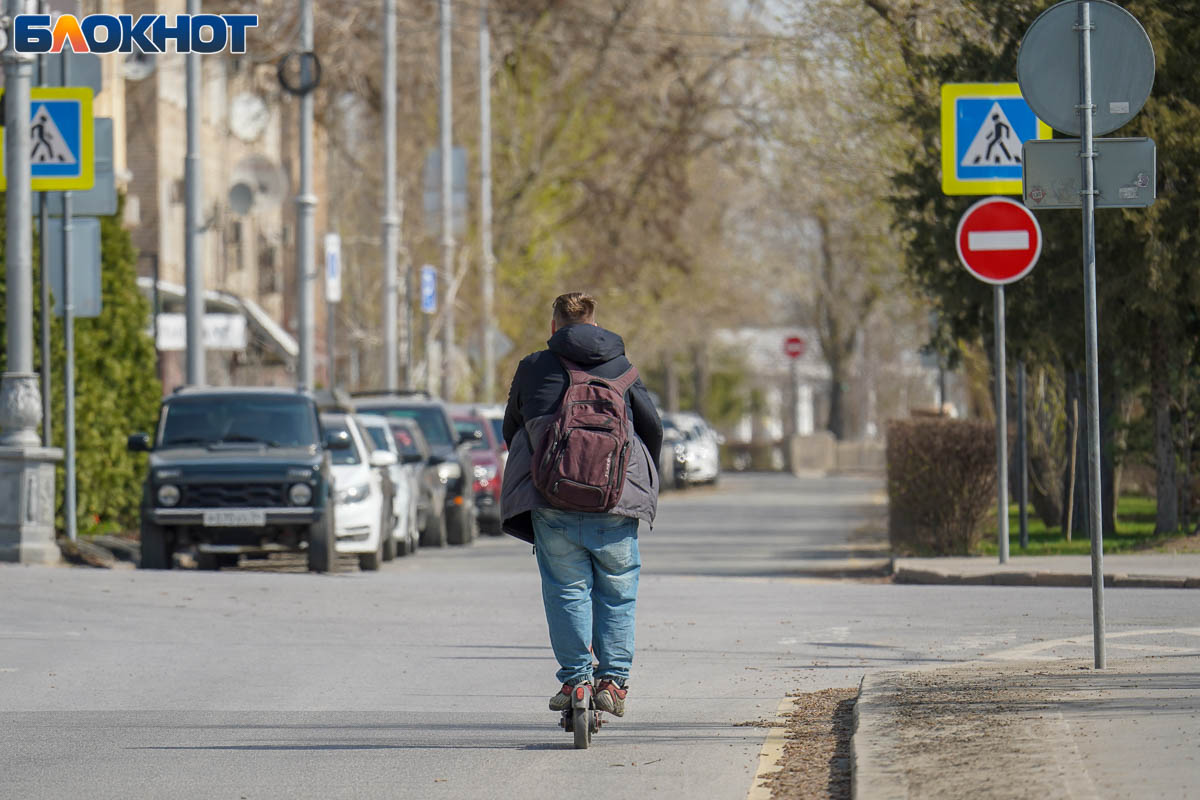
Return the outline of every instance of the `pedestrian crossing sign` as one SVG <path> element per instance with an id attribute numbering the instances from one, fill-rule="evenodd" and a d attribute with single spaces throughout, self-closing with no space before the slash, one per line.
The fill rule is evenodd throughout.
<path id="1" fill-rule="evenodd" d="M 1022 143 L 1027 140 L 1052 138 L 1051 128 L 1035 116 L 1021 95 L 1019 85 L 1015 83 L 967 83 L 942 85 L 941 97 L 942 185 L 944 193 L 951 195 L 971 195 L 1022 194 Z"/>
<path id="2" fill-rule="evenodd" d="M 33 191 L 67 191 L 92 189 L 94 183 L 94 125 L 92 105 L 93 93 L 89 87 L 39 87 L 31 89 L 30 116 L 30 157 Z M 0 191 L 7 187 L 4 163 L 0 158 Z M 0 149 L 3 149 L 4 129 L 0 126 Z"/>

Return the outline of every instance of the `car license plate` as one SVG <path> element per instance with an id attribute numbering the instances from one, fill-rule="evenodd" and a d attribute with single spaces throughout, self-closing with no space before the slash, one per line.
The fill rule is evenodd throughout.
<path id="1" fill-rule="evenodd" d="M 203 515 L 203 526 L 208 527 L 261 527 L 266 525 L 266 512 L 261 510 L 232 509 L 234 510 L 225 510 L 205 511 Z"/>

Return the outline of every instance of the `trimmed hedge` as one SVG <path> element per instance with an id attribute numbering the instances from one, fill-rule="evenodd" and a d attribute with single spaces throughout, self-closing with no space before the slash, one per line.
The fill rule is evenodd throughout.
<path id="1" fill-rule="evenodd" d="M 981 525 L 990 510 L 996 503 L 997 481 L 994 424 L 979 421 L 930 418 L 891 421 L 887 430 L 887 476 L 889 507 L 889 538 L 893 551 L 899 554 L 926 555 L 964 555 L 970 553 L 982 536 Z"/>

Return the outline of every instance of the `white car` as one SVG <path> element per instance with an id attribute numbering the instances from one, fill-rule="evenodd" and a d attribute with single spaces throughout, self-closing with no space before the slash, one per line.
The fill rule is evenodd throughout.
<path id="1" fill-rule="evenodd" d="M 395 463 L 395 455 L 382 451 L 375 451 L 367 446 L 360 428 L 353 418 L 344 414 L 322 414 L 321 421 L 327 437 L 349 437 L 350 447 L 332 451 L 332 472 L 335 494 L 335 528 L 337 553 L 358 554 L 360 568 L 369 571 L 378 570 L 383 557 L 385 519 L 390 518 L 390 510 L 384 506 L 384 479 L 379 468 L 386 468 Z"/>
<path id="2" fill-rule="evenodd" d="M 393 485 L 393 514 L 394 526 L 391 533 L 392 541 L 391 547 L 385 542 L 385 556 L 390 548 L 393 554 L 403 556 L 415 553 L 419 545 L 418 508 L 422 462 L 418 460 L 405 463 L 398 450 L 387 419 L 378 415 L 358 415 L 356 419 L 374 452 L 387 452 L 392 454 L 397 462 L 387 468 Z"/>
<path id="3" fill-rule="evenodd" d="M 671 420 L 682 437 L 675 442 L 676 460 L 676 479 L 681 484 L 717 483 L 720 473 L 720 464 L 719 451 L 720 437 L 703 418 L 696 414 L 687 412 L 670 415 Z"/>

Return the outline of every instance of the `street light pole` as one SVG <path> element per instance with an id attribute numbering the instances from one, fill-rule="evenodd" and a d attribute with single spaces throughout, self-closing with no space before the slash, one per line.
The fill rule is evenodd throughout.
<path id="1" fill-rule="evenodd" d="M 396 29 L 395 0 L 384 0 L 384 72 L 382 84 L 384 125 L 384 140 L 385 198 L 383 218 L 384 286 L 383 332 L 385 351 L 385 387 L 391 391 L 398 390 L 397 321 L 398 297 L 397 270 L 397 243 L 399 220 L 397 212 L 396 181 Z"/>
<path id="2" fill-rule="evenodd" d="M 298 323 L 299 354 L 296 386 L 303 392 L 314 388 L 314 300 L 315 264 L 314 221 L 316 201 L 312 186 L 313 130 L 314 103 L 311 89 L 300 96 L 299 154 L 300 158 L 300 191 L 296 198 L 297 214 Z M 312 52 L 314 45 L 313 16 L 312 0 L 301 0 L 300 21 L 301 49 L 304 54 Z M 301 56 L 301 84 L 307 86 L 312 79 L 310 58 Z"/>
<path id="3" fill-rule="evenodd" d="M 440 51 L 441 93 L 440 123 L 441 143 L 441 191 L 442 247 L 443 253 L 442 276 L 443 313 L 442 318 L 442 378 L 441 395 L 448 400 L 453 400 L 454 392 L 453 358 L 454 334 L 453 260 L 455 244 L 453 226 L 452 113 L 452 90 L 451 35 L 452 15 L 451 0 L 440 0 L 441 18 Z"/>
<path id="4" fill-rule="evenodd" d="M 481 244 L 483 327 L 482 341 L 483 357 L 482 398 L 485 403 L 495 403 L 495 391 L 494 282 L 495 264 L 492 237 L 491 117 L 490 88 L 490 40 L 488 22 L 488 0 L 481 0 L 479 42 L 480 115 L 481 123 L 480 148 L 480 238 Z"/>
<path id="5" fill-rule="evenodd" d="M 199 53 L 189 52 L 186 56 L 186 102 L 185 210 L 186 356 L 186 382 L 190 385 L 202 385 L 206 382 L 205 351 L 203 340 L 204 298 L 204 276 L 201 261 L 201 214 L 200 125 L 201 120 L 200 97 L 202 67 Z M 201 0 L 188 0 L 188 13 L 195 16 L 201 13 Z"/>
<path id="6" fill-rule="evenodd" d="M 6 369 L 0 382 L 0 427 L 4 432 L 0 439 L 0 446 L 33 447 L 40 444 L 36 430 L 41 417 L 41 403 L 37 377 L 33 372 L 32 221 L 32 204 L 29 118 L 33 57 L 15 52 L 15 36 L 10 35 L 8 46 L 3 54 L 5 77 L 5 166 L 7 182 L 5 277 L 6 281 Z M 22 0 L 8 0 L 6 12 L 10 19 L 27 10 Z"/>
<path id="7" fill-rule="evenodd" d="M 0 505 L 0 561 L 18 561 L 24 563 L 51 563 L 61 558 L 54 540 L 54 463 L 61 455 L 58 450 L 42 447 L 37 430 L 43 414 L 38 376 L 33 369 L 33 304 L 30 97 L 34 57 L 15 51 L 16 38 L 9 29 L 8 43 L 3 53 L 5 81 L 4 121 L 6 128 L 4 152 L 6 178 L 6 250 L 3 268 L 6 286 L 6 370 L 0 377 L 0 496 L 14 499 Z M 33 10 L 28 0 L 7 0 L 4 12 L 10 26 L 17 15 Z"/>

